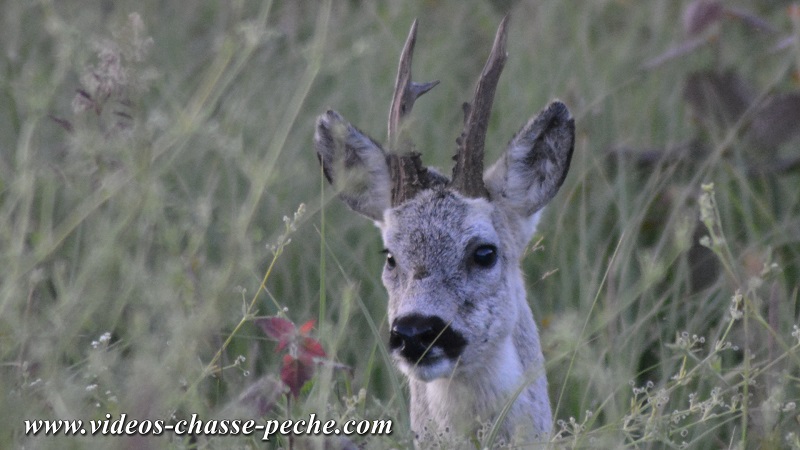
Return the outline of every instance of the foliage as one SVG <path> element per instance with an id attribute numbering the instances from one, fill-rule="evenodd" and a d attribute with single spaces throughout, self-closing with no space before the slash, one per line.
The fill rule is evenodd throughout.
<path id="1" fill-rule="evenodd" d="M 280 374 L 283 382 L 290 390 L 291 394 L 297 399 L 301 389 L 313 377 L 314 371 L 315 358 L 324 358 L 326 354 L 319 341 L 309 336 L 310 331 L 314 325 L 315 320 L 310 320 L 298 328 L 289 320 L 278 317 L 267 317 L 256 320 L 256 324 L 271 338 L 278 341 L 277 351 L 287 351 L 283 357 L 283 362 Z"/>

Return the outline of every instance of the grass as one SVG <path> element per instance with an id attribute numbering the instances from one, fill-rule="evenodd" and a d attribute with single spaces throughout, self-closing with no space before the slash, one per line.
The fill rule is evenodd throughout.
<path id="1" fill-rule="evenodd" d="M 0 337 L 0 448 L 182 448 L 261 447 L 260 437 L 25 437 L 23 419 L 99 419 L 124 413 L 137 419 L 303 418 L 312 412 L 329 419 L 393 419 L 393 435 L 352 437 L 370 448 L 405 448 L 410 442 L 405 385 L 386 355 L 385 293 L 378 279 L 382 260 L 378 233 L 338 202 L 322 181 L 311 143 L 315 116 L 331 106 L 378 140 L 383 140 L 397 56 L 413 17 L 421 18 L 414 70 L 418 80 L 442 79 L 442 84 L 416 104 L 412 126 L 427 164 L 448 168 L 461 116 L 505 8 L 513 3 L 508 62 L 499 86 L 487 142 L 487 159 L 494 160 L 517 127 L 555 96 L 567 102 L 576 118 L 578 139 L 570 175 L 539 226 L 538 244 L 523 260 L 531 306 L 540 325 L 556 419 L 552 448 L 800 448 L 797 403 L 800 399 L 800 180 L 794 165 L 800 143 L 795 133 L 772 145 L 782 123 L 798 118 L 797 104 L 780 113 L 771 101 L 798 93 L 800 13 L 787 2 L 738 1 L 734 6 L 764 20 L 775 32 L 730 14 L 705 19 L 696 48 L 681 47 L 688 39 L 682 20 L 693 2 L 425 2 L 382 4 L 235 1 L 231 2 L 13 1 L 3 2 L 0 48 Z M 312 333 L 329 357 L 296 399 L 282 393 L 280 354 L 252 319 L 277 314 L 298 324 L 317 319 Z M 739 110 L 727 102 L 731 83 L 713 83 L 726 72 L 743 81 L 749 102 Z M 300 448 L 310 442 L 273 438 L 268 445 Z"/>

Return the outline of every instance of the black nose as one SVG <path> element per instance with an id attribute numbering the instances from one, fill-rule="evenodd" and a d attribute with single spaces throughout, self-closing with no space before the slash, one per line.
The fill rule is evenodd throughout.
<path id="1" fill-rule="evenodd" d="M 458 357 L 466 344 L 466 341 L 460 333 L 454 331 L 440 318 L 436 316 L 425 316 L 417 314 L 412 314 L 396 319 L 393 323 L 390 335 L 389 345 L 391 350 L 398 350 L 402 356 L 412 363 L 421 364 L 428 362 L 433 362 L 435 358 L 429 359 L 432 348 L 437 347 L 442 349 L 447 357 L 454 359 Z"/>

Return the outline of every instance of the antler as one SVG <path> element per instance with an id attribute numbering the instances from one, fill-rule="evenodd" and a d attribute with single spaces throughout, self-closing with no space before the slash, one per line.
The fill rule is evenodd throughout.
<path id="1" fill-rule="evenodd" d="M 388 136 L 390 148 L 394 148 L 398 143 L 402 120 L 410 113 L 417 98 L 424 94 L 440 83 L 438 80 L 427 83 L 416 83 L 411 80 L 412 62 L 417 30 L 417 21 L 416 18 L 413 22 L 399 60 L 395 88 L 389 113 Z"/>
<path id="2" fill-rule="evenodd" d="M 409 150 L 414 147 L 409 142 L 401 138 L 402 130 L 401 126 L 404 118 L 409 115 L 417 98 L 429 91 L 438 84 L 439 80 L 427 83 L 416 83 L 411 80 L 412 62 L 417 30 L 417 20 L 415 19 L 412 25 L 400 57 L 394 92 L 389 114 L 388 129 L 388 139 L 391 152 L 387 156 L 392 184 L 392 191 L 391 200 L 392 206 L 396 206 L 411 198 L 418 192 L 428 188 L 440 180 L 436 177 L 432 176 L 422 164 L 419 153 L 409 151 L 404 154 L 398 154 L 399 147 Z"/>
<path id="3" fill-rule="evenodd" d="M 507 57 L 505 48 L 509 18 L 507 14 L 499 25 L 491 52 L 484 67 L 477 85 L 472 104 L 467 103 L 463 105 L 465 115 L 463 132 L 457 140 L 458 150 L 454 158 L 456 162 L 453 171 L 452 186 L 467 197 L 488 197 L 488 193 L 483 182 L 483 162 L 485 138 L 496 88 Z"/>

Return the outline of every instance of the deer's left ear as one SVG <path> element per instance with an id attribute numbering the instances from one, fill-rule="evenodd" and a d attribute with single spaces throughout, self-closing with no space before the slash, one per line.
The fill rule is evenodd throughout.
<path id="1" fill-rule="evenodd" d="M 369 137 L 354 127 L 335 111 L 328 111 L 318 117 L 314 139 L 316 151 L 325 176 L 329 182 L 338 192 L 340 197 L 351 209 L 376 221 L 382 221 L 384 210 L 390 208 L 391 196 L 391 181 L 386 156 L 382 148 Z"/>
<path id="2" fill-rule="evenodd" d="M 529 219 L 555 196 L 567 175 L 574 147 L 574 120 L 565 104 L 555 100 L 525 125 L 513 138 L 503 156 L 484 173 L 484 181 L 492 201 L 499 202 L 516 213 L 524 220 Z"/>

